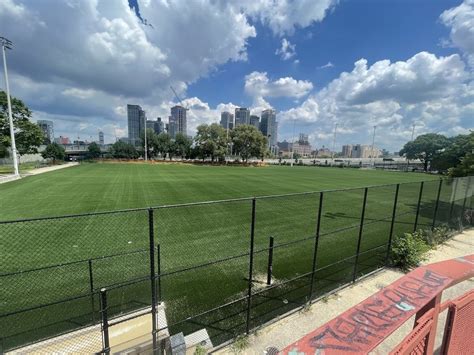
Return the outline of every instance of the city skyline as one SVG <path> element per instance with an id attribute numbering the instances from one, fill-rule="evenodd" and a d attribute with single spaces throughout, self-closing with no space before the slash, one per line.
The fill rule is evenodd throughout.
<path id="1" fill-rule="evenodd" d="M 416 124 L 416 135 L 434 131 L 449 136 L 470 131 L 474 112 L 472 32 L 468 30 L 474 16 L 473 0 L 433 2 L 399 2 L 312 1 L 298 4 L 288 1 L 241 3 L 203 1 L 194 3 L 171 1 L 167 7 L 162 3 L 137 0 L 110 2 L 85 0 L 73 4 L 55 3 L 53 13 L 48 3 L 5 0 L 0 7 L 0 34 L 12 40 L 14 49 L 9 52 L 11 94 L 21 99 L 32 109 L 34 120 L 55 121 L 55 129 L 63 135 L 89 137 L 101 129 L 109 143 L 116 136 L 127 136 L 127 102 L 137 103 L 152 117 L 168 117 L 169 108 L 180 103 L 188 108 L 188 133 L 192 135 L 198 124 L 218 122 L 222 111 L 234 112 L 235 107 L 249 107 L 251 112 L 272 108 L 278 112 L 280 140 L 291 139 L 293 130 L 307 132 L 310 142 L 332 147 L 333 127 L 338 124 L 337 148 L 347 141 L 371 145 L 371 128 L 377 124 L 379 133 L 374 144 L 394 151 L 411 138 L 412 124 Z M 191 31 L 185 31 L 172 19 L 178 16 L 185 23 L 200 23 Z M 169 86 L 175 88 L 183 103 L 177 102 Z"/>

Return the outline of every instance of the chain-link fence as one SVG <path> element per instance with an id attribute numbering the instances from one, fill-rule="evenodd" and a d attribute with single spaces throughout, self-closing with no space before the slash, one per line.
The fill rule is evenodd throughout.
<path id="1" fill-rule="evenodd" d="M 429 229 L 442 225 L 457 231 L 473 223 L 472 195 L 473 177 L 371 187 L 187 204 L 113 212 L 0 222 L 0 251 L 1 273 L 0 326 L 1 352 L 40 342 L 53 352 L 59 345 L 45 340 L 60 335 L 66 347 L 72 351 L 86 349 L 91 352 L 126 348 L 108 331 L 127 321 L 139 319 L 145 324 L 145 340 L 157 349 L 164 334 L 191 333 L 205 328 L 214 346 L 221 344 L 302 306 L 387 265 L 393 237 L 422 228 Z"/>

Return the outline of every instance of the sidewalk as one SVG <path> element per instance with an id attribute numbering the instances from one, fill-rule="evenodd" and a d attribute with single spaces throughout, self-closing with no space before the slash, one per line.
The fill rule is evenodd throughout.
<path id="1" fill-rule="evenodd" d="M 273 347 L 280 350 L 352 307 L 404 275 L 399 271 L 388 269 L 380 272 L 338 292 L 326 299 L 314 303 L 309 310 L 297 312 L 258 331 L 256 335 L 251 335 L 249 339 L 249 346 L 242 353 L 247 354 L 266 354 L 269 347 Z M 446 260 L 474 253 L 474 229 L 455 236 L 448 242 L 429 252 L 425 264 Z M 386 354 L 403 339 L 413 327 L 413 322 L 409 320 L 377 348 L 377 354 Z M 470 279 L 449 289 L 443 293 L 443 300 L 454 298 L 463 294 L 474 287 L 474 280 Z M 217 350 L 216 354 L 227 354 L 232 353 L 230 346 Z M 440 316 L 440 325 L 445 323 Z M 437 340 L 440 340 L 438 335 Z"/>
<path id="2" fill-rule="evenodd" d="M 26 173 L 20 175 L 25 176 L 36 175 L 52 171 L 58 170 L 75 166 L 79 165 L 79 163 L 77 162 L 71 162 L 64 164 L 60 165 L 56 165 L 39 168 L 31 170 L 30 170 Z"/>

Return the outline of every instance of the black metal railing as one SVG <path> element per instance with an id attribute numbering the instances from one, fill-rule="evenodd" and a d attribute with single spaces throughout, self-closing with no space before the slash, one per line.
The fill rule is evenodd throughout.
<path id="1" fill-rule="evenodd" d="M 472 224 L 472 177 L 337 190 L 268 196 L 153 207 L 129 210 L 0 222 L 1 259 L 0 352 L 8 351 L 52 337 L 96 326 L 97 331 L 88 337 L 81 337 L 83 351 L 107 353 L 111 351 L 109 329 L 131 319 L 146 315 L 151 316 L 151 332 L 148 339 L 156 353 L 161 349 L 159 335 L 161 331 L 190 333 L 205 327 L 215 346 L 263 325 L 389 264 L 393 237 L 422 228 L 427 229 L 443 224 L 456 231 Z M 159 318 L 159 306 L 163 302 L 166 306 L 166 326 Z"/>

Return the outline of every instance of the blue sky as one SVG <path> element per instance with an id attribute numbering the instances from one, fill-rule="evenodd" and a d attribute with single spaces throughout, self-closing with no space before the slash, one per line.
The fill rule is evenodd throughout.
<path id="1" fill-rule="evenodd" d="M 388 58 L 393 61 L 404 60 L 421 51 L 426 51 L 444 56 L 455 53 L 456 49 L 440 46 L 441 39 L 449 37 L 449 29 L 440 23 L 439 16 L 444 10 L 458 5 L 460 1 L 404 0 L 360 0 L 354 1 L 344 0 L 339 3 L 323 21 L 297 31 L 291 36 L 286 37 L 295 45 L 299 64 L 294 64 L 292 60 L 282 61 L 275 51 L 281 44 L 281 38 L 274 35 L 270 29 L 256 22 L 257 36 L 249 40 L 248 49 L 248 60 L 244 62 L 231 62 L 222 66 L 215 72 L 189 86 L 188 95 L 204 98 L 212 106 L 231 100 L 237 104 L 251 106 L 252 100 L 244 92 L 245 75 L 253 71 L 263 71 L 273 78 L 288 76 L 312 82 L 316 89 L 323 87 L 343 71 L 351 71 L 356 60 L 364 57 L 371 63 Z M 292 108 L 292 100 L 278 100 L 269 101 L 279 110 Z M 329 62 L 335 65 L 331 68 L 317 69 Z M 222 85 L 223 81 L 231 85 Z"/>
<path id="2" fill-rule="evenodd" d="M 372 127 L 377 126 L 376 146 L 394 151 L 399 149 L 410 137 L 412 125 L 416 124 L 416 133 L 436 132 L 451 135 L 470 132 L 474 125 L 474 0 L 455 1 L 421 0 L 243 0 L 237 1 L 215 0 L 130 0 L 133 6 L 137 1 L 140 17 L 126 0 L 71 0 L 67 1 L 1 0 L 0 5 L 0 34 L 14 41 L 14 50 L 8 53 L 12 94 L 23 99 L 34 112 L 34 119 L 52 119 L 55 123 L 56 134 L 95 140 L 99 129 L 104 131 L 108 142 L 126 134 L 126 103 L 138 103 L 147 111 L 148 118 L 167 117 L 176 100 L 168 86 L 173 85 L 190 109 L 187 134 L 193 135 L 197 124 L 218 122 L 221 110 L 232 110 L 237 106 L 247 106 L 256 114 L 269 107 L 275 108 L 280 126 L 279 140 L 292 139 L 293 131 L 308 133 L 314 146 L 331 145 L 333 128 L 338 123 L 337 147 L 347 143 L 370 144 Z"/>

